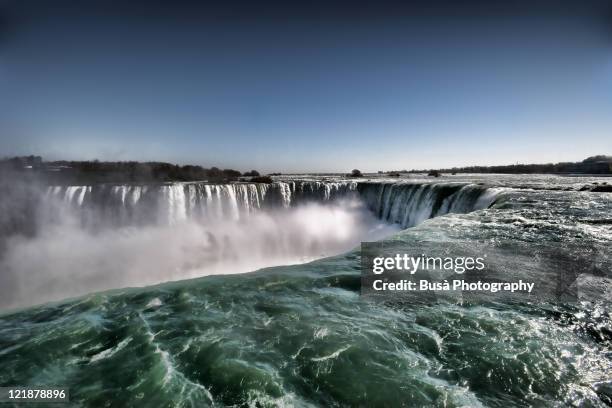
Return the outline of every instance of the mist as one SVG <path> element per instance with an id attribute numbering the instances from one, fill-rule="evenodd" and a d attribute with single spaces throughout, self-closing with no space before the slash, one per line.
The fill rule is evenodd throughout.
<path id="1" fill-rule="evenodd" d="M 5 240 L 4 252 L 0 261 L 0 308 L 15 308 L 48 302 L 116 288 L 136 287 L 215 274 L 243 273 L 270 266 L 301 263 L 345 252 L 355 247 L 363 240 L 375 240 L 396 232 L 399 228 L 382 222 L 374 217 L 356 197 L 323 203 L 311 202 L 293 207 L 261 209 L 240 219 L 208 219 L 203 223 L 188 219 L 178 223 L 157 225 L 109 227 L 93 229 L 85 227 L 80 220 L 79 210 L 58 202 L 44 201 L 41 206 L 60 208 L 50 217 L 48 209 L 39 212 L 35 234 L 11 236 Z"/>

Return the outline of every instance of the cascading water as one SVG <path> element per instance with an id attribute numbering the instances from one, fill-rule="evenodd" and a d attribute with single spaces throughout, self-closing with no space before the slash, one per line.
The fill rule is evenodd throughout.
<path id="1" fill-rule="evenodd" d="M 85 209 L 80 215 L 84 224 L 99 224 L 87 218 L 106 216 L 111 225 L 141 224 L 147 219 L 150 223 L 173 225 L 187 220 L 210 221 L 222 219 L 239 220 L 258 210 L 276 208 L 290 208 L 305 202 L 328 202 L 344 198 L 359 197 L 376 216 L 385 221 L 399 224 L 403 228 L 417 225 L 427 219 L 450 213 L 464 213 L 488 207 L 494 202 L 500 190 L 481 185 L 461 183 L 431 183 L 351 182 L 292 181 L 269 184 L 247 183 L 216 185 L 200 183 L 179 183 L 156 186 L 110 186 L 106 185 L 86 186 L 48 187 L 47 196 L 59 199 L 73 207 Z"/>
<path id="2" fill-rule="evenodd" d="M 202 183 L 178 183 L 163 185 L 144 186 L 138 185 L 50 186 L 46 193 L 46 199 L 54 199 L 67 204 L 73 208 L 86 210 L 79 214 L 85 224 L 91 224 L 92 220 L 87 218 L 93 216 L 97 219 L 101 216 L 107 216 L 110 225 L 133 224 L 142 224 L 148 214 L 148 222 L 160 224 L 175 224 L 189 219 L 194 220 L 240 219 L 262 208 L 284 207 L 289 208 L 306 201 L 328 201 L 342 197 L 346 198 L 354 192 L 357 184 L 353 182 L 334 183 L 312 182 L 277 182 L 272 184 L 246 183 L 213 185 Z"/>
<path id="3" fill-rule="evenodd" d="M 49 186 L 39 200 L 34 233 L 28 239 L 16 235 L 6 241 L 7 249 L 0 266 L 6 271 L 3 284 L 7 290 L 0 304 L 27 303 L 57 299 L 99 290 L 130 286 L 140 286 L 213 274 L 240 273 L 268 266 L 294 264 L 346 252 L 365 240 L 377 240 L 430 218 L 452 212 L 466 212 L 487 207 L 498 194 L 484 186 L 462 183 L 386 183 L 314 180 L 310 181 L 281 181 L 269 184 L 251 183 L 222 184 L 182 183 L 151 185 L 125 185 Z"/>
<path id="4" fill-rule="evenodd" d="M 390 222 L 399 224 L 404 228 L 415 226 L 427 219 L 450 213 L 465 213 L 486 208 L 493 204 L 502 189 L 473 184 L 459 183 L 370 183 L 366 182 L 358 184 L 358 189 L 368 208 L 376 214 L 380 219 Z"/>
<path id="5" fill-rule="evenodd" d="M 610 239 L 611 196 L 580 190 L 575 178 L 555 177 L 539 190 L 537 176 L 474 177 L 401 182 L 355 182 L 293 181 L 267 185 L 235 184 L 230 186 L 190 183 L 169 185 L 52 187 L 41 206 L 61 209 L 49 223 L 38 223 L 34 232 L 10 238 L 0 265 L 0 307 L 16 307 L 115 287 L 120 289 L 8 313 L 0 318 L 0 342 L 6 345 L 0 354 L 0 384 L 61 384 L 70 388 L 71 404 L 90 406 L 113 400 L 127 406 L 394 406 L 401 400 L 415 406 L 606 406 L 610 400 Z M 360 297 L 360 251 L 346 251 L 362 240 L 372 240 L 420 223 L 393 236 L 392 243 L 436 257 L 457 250 L 489 255 L 488 262 L 536 281 L 594 263 L 595 270 L 579 278 L 581 302 L 547 301 L 475 303 L 417 298 L 415 302 L 372 302 Z M 14 232 L 27 217 L 2 218 L 5 213 L 35 215 L 15 200 L 3 201 L 0 197 L 0 225 Z M 284 265 L 241 276 L 215 276 L 142 288 L 127 287 L 212 274 L 241 272 L 276 264 Z M 340 255 L 301 265 L 288 265 L 336 253 Z M 538 263 L 516 254 L 537 253 Z M 28 202 L 36 203 L 35 195 L 22 191 Z"/>

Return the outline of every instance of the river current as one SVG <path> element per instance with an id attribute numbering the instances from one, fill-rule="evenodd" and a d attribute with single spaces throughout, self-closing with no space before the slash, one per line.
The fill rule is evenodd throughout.
<path id="1" fill-rule="evenodd" d="M 270 185 L 241 184 L 218 186 L 196 183 L 150 186 L 52 186 L 41 189 L 37 197 L 36 220 L 29 234 L 12 234 L 6 241 L 2 258 L 4 312 L 0 318 L 0 386 L 56 385 L 70 388 L 70 406 L 148 406 L 155 407 L 246 406 L 491 407 L 534 406 L 608 406 L 612 404 L 612 333 L 610 310 L 612 267 L 612 193 L 583 191 L 585 186 L 610 182 L 605 178 L 542 176 L 461 176 L 433 178 L 345 180 L 308 177 L 281 179 Z M 360 296 L 360 241 L 384 240 L 433 255 L 461 250 L 494 249 L 495 262 L 538 279 L 577 270 L 596 271 L 577 277 L 581 289 L 576 299 L 476 302 L 418 298 L 408 302 L 377 302 Z M 553 262 L 535 267 L 526 252 L 552 255 Z"/>

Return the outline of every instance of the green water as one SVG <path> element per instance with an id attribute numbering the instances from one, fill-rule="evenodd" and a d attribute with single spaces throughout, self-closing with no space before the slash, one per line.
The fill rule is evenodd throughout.
<path id="1" fill-rule="evenodd" d="M 374 302 L 360 297 L 360 263 L 358 251 L 302 265 L 272 268 L 244 275 L 213 276 L 139 289 L 125 289 L 13 312 L 0 317 L 0 386 L 57 384 L 70 387 L 71 406 L 136 406 L 159 407 L 223 406 L 254 407 L 297 406 L 431 407 L 604 406 L 612 404 L 612 333 L 609 304 L 604 293 L 610 289 L 610 256 L 612 199 L 606 194 L 528 190 L 510 193 L 491 209 L 464 215 L 449 215 L 431 220 L 391 238 L 410 247 L 417 242 L 436 242 L 431 251 L 461 242 L 499 244 L 498 262 L 516 262 L 516 250 L 541 245 L 593 254 L 602 273 L 588 282 L 592 294 L 577 302 L 471 303 L 416 301 L 408 303 Z"/>

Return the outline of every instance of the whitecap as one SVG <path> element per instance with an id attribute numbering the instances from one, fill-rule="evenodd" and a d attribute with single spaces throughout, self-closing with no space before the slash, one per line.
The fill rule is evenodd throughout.
<path id="1" fill-rule="evenodd" d="M 152 299 L 147 303 L 146 308 L 158 307 L 162 305 L 162 301 L 158 298 L 157 297 Z"/>
<path id="2" fill-rule="evenodd" d="M 90 363 L 92 363 L 106 358 L 111 357 L 115 354 L 120 351 L 131 342 L 132 338 L 128 337 L 120 342 L 116 346 L 102 351 L 96 354 L 90 359 Z"/>
<path id="3" fill-rule="evenodd" d="M 336 358 L 342 353 L 350 348 L 350 345 L 348 345 L 328 355 L 320 357 L 312 358 L 311 357 L 311 361 L 316 361 L 314 362 L 320 361 L 324 361 L 330 359 L 334 359 Z"/>

